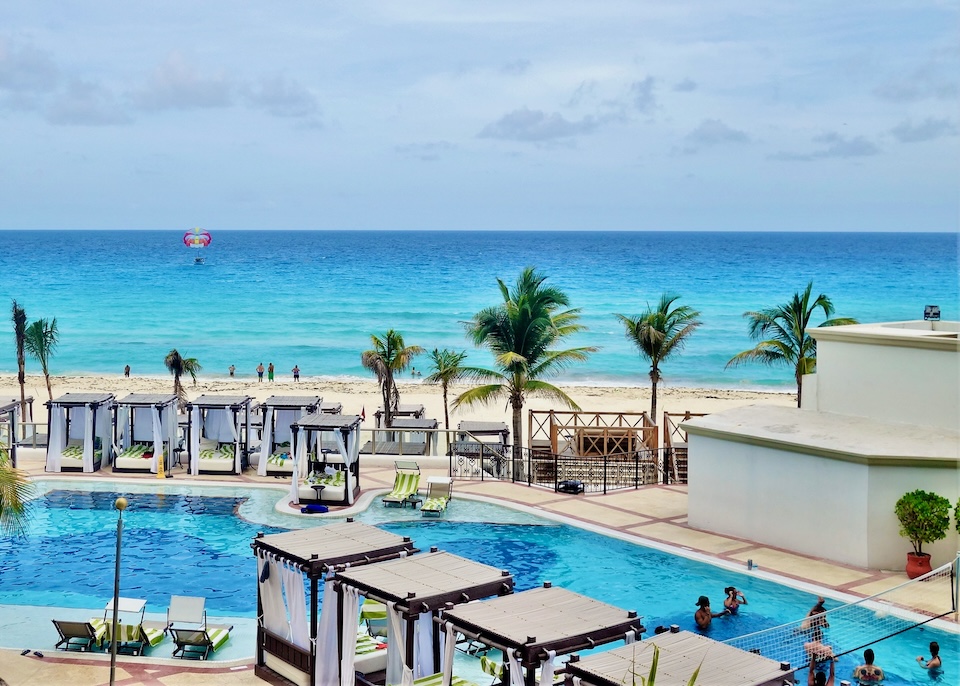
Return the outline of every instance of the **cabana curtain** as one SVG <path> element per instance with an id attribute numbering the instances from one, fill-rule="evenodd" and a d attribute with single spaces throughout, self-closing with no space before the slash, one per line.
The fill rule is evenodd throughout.
<path id="1" fill-rule="evenodd" d="M 414 680 L 412 668 L 406 664 L 403 655 L 403 646 L 405 645 L 404 626 L 395 602 L 386 602 L 388 623 L 387 649 L 388 653 L 387 660 L 386 683 L 391 685 L 412 686 Z"/>
<path id="2" fill-rule="evenodd" d="M 259 476 L 267 476 L 268 459 L 272 453 L 273 436 L 272 438 L 273 414 L 269 406 L 267 406 L 264 413 L 262 434 L 257 472 Z"/>
<path id="3" fill-rule="evenodd" d="M 197 406 L 193 406 L 191 411 L 190 420 L 191 424 L 190 437 L 190 474 L 196 477 L 199 473 L 199 457 L 202 428 L 202 415 L 201 408 Z"/>
<path id="4" fill-rule="evenodd" d="M 338 686 L 339 682 L 338 661 L 337 663 L 338 643 L 337 628 L 338 622 L 337 609 L 337 596 L 334 586 L 334 575 L 330 573 L 325 583 L 316 643 L 316 660 L 317 664 L 315 686 Z"/>
<path id="5" fill-rule="evenodd" d="M 341 583 L 340 590 L 343 611 L 341 633 L 343 644 L 340 671 L 340 680 L 341 686 L 355 686 L 355 673 L 354 669 L 356 648 L 356 638 L 359 626 L 359 590 Z"/>
<path id="6" fill-rule="evenodd" d="M 423 612 L 418 616 L 415 626 L 415 660 L 414 679 L 434 674 L 433 655 L 433 617 L 431 612 Z"/>
<path id="7" fill-rule="evenodd" d="M 94 406 L 91 404 L 86 406 L 83 424 L 84 428 L 83 448 L 82 457 L 82 466 L 83 472 L 94 472 Z"/>
<path id="8" fill-rule="evenodd" d="M 443 673 L 442 686 L 450 686 L 452 679 L 452 675 L 456 642 L 455 631 L 452 622 L 444 622 L 445 631 L 444 635 L 445 639 L 443 666 L 442 664 Z"/>
<path id="9" fill-rule="evenodd" d="M 66 442 L 66 408 L 59 405 L 53 405 L 50 410 L 50 433 L 48 441 L 48 446 L 46 466 L 46 471 L 51 472 L 61 472 L 61 464 L 62 452 Z"/>
<path id="10" fill-rule="evenodd" d="M 275 560 L 268 556 L 259 558 L 258 570 L 259 574 L 258 579 L 262 608 L 263 606 L 262 624 L 264 628 L 277 636 L 287 639 L 289 635 L 289 628 L 282 593 L 282 586 L 280 566 Z"/>
<path id="11" fill-rule="evenodd" d="M 120 429 L 118 451 L 121 452 L 131 446 L 130 417 L 130 407 L 123 405 L 118 408 L 118 415 L 117 422 Z"/>
<path id="12" fill-rule="evenodd" d="M 304 649 L 308 649 L 310 641 L 310 631 L 307 623 L 306 606 L 306 597 L 303 573 L 295 566 L 286 563 L 282 568 L 281 574 L 290 622 L 290 639 L 293 644 Z"/>
<path id="13" fill-rule="evenodd" d="M 96 425 L 95 429 L 94 444 L 98 438 L 99 440 L 102 462 L 109 464 L 112 460 L 112 414 L 109 410 L 107 405 L 101 404 L 95 413 L 95 417 Z M 93 465 L 91 462 L 91 472 Z"/>
<path id="14" fill-rule="evenodd" d="M 155 407 L 151 407 L 150 412 L 152 423 L 153 445 L 153 456 L 150 471 L 155 474 L 158 472 L 160 460 L 164 459 L 163 436 L 161 422 L 160 410 Z"/>
<path id="15" fill-rule="evenodd" d="M 344 439 L 344 431 L 334 431 L 339 451 L 346 467 L 345 482 L 345 486 L 348 505 L 354 504 L 354 489 L 351 482 L 353 473 L 352 466 L 359 460 L 359 444 L 358 437 L 359 425 L 351 428 Z"/>
<path id="16" fill-rule="evenodd" d="M 505 657 L 508 664 L 510 682 L 510 686 L 524 686 L 524 674 L 519 661 L 515 654 L 515 650 L 507 650 L 505 653 Z"/>
<path id="17" fill-rule="evenodd" d="M 554 660 L 556 656 L 556 651 L 552 650 L 547 652 L 547 657 L 541 664 L 541 669 L 540 686 L 552 686 L 555 668 L 554 664 Z"/>

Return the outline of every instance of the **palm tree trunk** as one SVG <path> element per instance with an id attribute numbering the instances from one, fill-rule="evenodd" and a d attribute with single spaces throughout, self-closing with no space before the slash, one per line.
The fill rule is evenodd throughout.
<path id="1" fill-rule="evenodd" d="M 449 418 L 448 405 L 448 385 L 444 382 L 442 387 L 443 395 L 444 411 L 445 425 L 445 429 L 449 430 L 450 426 Z"/>
<path id="2" fill-rule="evenodd" d="M 523 401 L 519 397 L 511 401 L 513 413 L 513 448 L 512 453 L 516 468 L 516 463 L 522 458 L 522 415 Z"/>
<path id="3" fill-rule="evenodd" d="M 389 374 L 385 377 L 382 389 L 384 405 L 384 423 L 383 428 L 389 428 L 392 423 L 392 408 L 391 404 L 392 390 L 392 379 Z"/>
<path id="4" fill-rule="evenodd" d="M 48 372 L 44 371 L 45 381 L 46 379 L 46 384 L 48 392 L 49 399 L 52 403 L 53 398 L 52 393 L 52 389 L 50 380 L 50 376 Z"/>

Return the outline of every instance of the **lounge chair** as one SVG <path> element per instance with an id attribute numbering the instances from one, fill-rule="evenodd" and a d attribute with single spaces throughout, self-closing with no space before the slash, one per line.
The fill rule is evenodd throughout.
<path id="1" fill-rule="evenodd" d="M 140 657 L 146 649 L 154 647 L 163 641 L 166 634 L 165 624 L 146 621 L 142 621 L 138 623 L 119 623 L 118 652 L 129 653 Z M 110 629 L 111 622 L 105 622 L 108 642 L 112 640 L 112 633 Z"/>
<path id="2" fill-rule="evenodd" d="M 172 627 L 170 631 L 176 646 L 173 652 L 173 657 L 200 659 L 205 660 L 211 652 L 215 652 L 225 644 L 229 638 L 233 625 L 208 625 L 200 629 L 185 629 Z"/>
<path id="3" fill-rule="evenodd" d="M 356 642 L 354 666 L 355 671 L 365 675 L 370 675 L 385 671 L 387 666 L 387 656 L 386 643 L 365 633 L 357 634 Z"/>
<path id="4" fill-rule="evenodd" d="M 387 634 L 387 610 L 385 604 L 369 599 L 365 599 L 361 607 L 360 618 L 362 622 L 366 624 L 368 634 L 373 637 L 385 637 Z"/>
<path id="5" fill-rule="evenodd" d="M 74 649 L 81 651 L 91 651 L 94 647 L 102 648 L 107 632 L 107 626 L 103 620 L 94 618 L 87 622 L 59 620 L 52 620 L 60 636 L 60 640 L 55 645 L 55 649 L 61 649 L 67 651 Z"/>
<path id="6" fill-rule="evenodd" d="M 491 686 L 495 686 L 503 683 L 505 671 L 503 663 L 497 662 L 484 655 L 480 659 L 481 670 L 486 674 L 490 675 L 493 679 Z"/>
<path id="7" fill-rule="evenodd" d="M 445 512 L 447 505 L 452 497 L 452 479 L 449 477 L 429 477 L 427 482 L 428 486 L 426 497 L 421 507 L 421 512 L 423 516 L 440 516 Z"/>
<path id="8" fill-rule="evenodd" d="M 167 612 L 167 628 L 173 628 L 176 624 L 180 628 L 190 628 L 197 629 L 206 627 L 205 597 L 195 597 L 172 595 Z"/>
<path id="9" fill-rule="evenodd" d="M 420 474 L 419 467 L 416 462 L 397 461 L 396 466 L 396 472 L 393 490 L 382 499 L 383 505 L 397 505 L 402 506 L 416 496 L 419 486 Z"/>

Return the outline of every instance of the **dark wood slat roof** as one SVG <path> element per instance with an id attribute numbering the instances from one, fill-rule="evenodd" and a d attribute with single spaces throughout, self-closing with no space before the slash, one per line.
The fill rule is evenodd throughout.
<path id="1" fill-rule="evenodd" d="M 315 408 L 319 406 L 322 400 L 321 396 L 300 396 L 294 395 L 280 396 L 277 395 L 268 397 L 262 404 L 273 408 L 290 409 L 299 409 L 304 407 L 311 408 Z"/>
<path id="2" fill-rule="evenodd" d="M 325 569 L 348 563 L 353 564 L 362 564 L 398 556 L 402 551 L 413 552 L 417 550 L 409 538 L 388 532 L 366 524 L 348 521 L 288 532 L 257 537 L 253 542 L 254 547 L 276 554 L 283 558 L 303 566 L 309 575 L 316 576 L 322 574 Z"/>
<path id="3" fill-rule="evenodd" d="M 599 686 L 618 686 L 632 682 L 634 674 L 648 675 L 652 662 L 654 645 L 659 647 L 658 665 L 656 679 L 658 686 L 686 686 L 694 672 L 699 668 L 698 684 L 735 684 L 745 686 L 759 686 L 772 683 L 780 684 L 793 673 L 792 669 L 783 670 L 778 661 L 745 651 L 691 632 L 682 631 L 675 633 L 663 633 L 636 643 L 593 654 L 567 664 L 568 672 L 582 679 L 584 684 Z"/>
<path id="4" fill-rule="evenodd" d="M 403 612 L 412 614 L 441 609 L 448 603 L 457 604 L 512 592 L 514 584 L 513 576 L 508 572 L 446 552 L 430 552 L 357 568 L 349 568 L 337 574 L 337 578 L 352 586 L 359 588 L 363 595 L 385 602 L 396 602 Z"/>
<path id="5" fill-rule="evenodd" d="M 195 406 L 221 408 L 227 406 L 233 406 L 242 405 L 250 402 L 252 398 L 246 395 L 231 395 L 205 394 L 190 402 Z"/>
<path id="6" fill-rule="evenodd" d="M 507 433 L 509 430 L 506 423 L 498 422 L 476 421 L 461 421 L 458 425 L 458 430 L 471 433 L 477 435 L 488 435 L 502 433 Z"/>
<path id="7" fill-rule="evenodd" d="M 304 417 L 297 421 L 296 425 L 300 427 L 315 430 L 323 430 L 330 431 L 340 429 L 347 429 L 360 424 L 361 418 L 356 415 L 331 415 L 319 413 Z"/>
<path id="8" fill-rule="evenodd" d="M 638 637 L 642 628 L 640 620 L 636 614 L 559 587 L 533 589 L 498 598 L 460 606 L 446 612 L 444 616 L 458 628 L 479 636 L 481 641 L 491 640 L 496 647 L 519 651 L 524 666 L 536 666 L 549 649 L 564 654 L 587 647 L 624 639 L 627 630 L 636 630 Z"/>
<path id="9" fill-rule="evenodd" d="M 14 409 L 21 402 L 19 398 L 0 398 L 0 413 L 5 413 Z M 34 400 L 32 396 L 28 396 L 24 399 L 26 403 L 30 403 Z"/>
<path id="10" fill-rule="evenodd" d="M 439 420 L 426 418 L 422 419 L 402 417 L 393 419 L 389 428 L 404 429 L 437 429 Z"/>
<path id="11" fill-rule="evenodd" d="M 97 404 L 105 403 L 114 400 L 113 394 L 109 393 L 67 393 L 54 400 L 54 404 L 63 405 L 74 405 Z"/>
<path id="12" fill-rule="evenodd" d="M 167 405 L 177 400 L 177 397 L 173 394 L 132 393 L 122 399 L 117 401 L 119 405 L 136 406 Z"/>

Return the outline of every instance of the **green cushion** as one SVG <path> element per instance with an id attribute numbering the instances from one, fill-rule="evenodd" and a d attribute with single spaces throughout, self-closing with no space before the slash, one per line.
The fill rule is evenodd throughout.
<path id="1" fill-rule="evenodd" d="M 440 512 L 444 511 L 448 502 L 448 498 L 428 498 L 421 507 L 421 511 L 425 511 Z"/>
<path id="2" fill-rule="evenodd" d="M 103 643 L 106 638 L 107 632 L 107 624 L 102 618 L 92 618 L 89 622 L 94 629 L 96 638 L 95 637 L 95 642 L 98 647 L 102 647 Z"/>
<path id="3" fill-rule="evenodd" d="M 229 630 L 225 628 L 216 628 L 208 631 L 208 635 L 211 641 L 212 648 L 215 652 L 226 643 L 229 638 L 230 634 Z"/>
<path id="4" fill-rule="evenodd" d="M 153 647 L 162 642 L 165 636 L 165 632 L 161 629 L 143 627 L 142 630 L 147 639 L 149 646 Z"/>
<path id="5" fill-rule="evenodd" d="M 396 474 L 393 490 L 383 499 L 389 501 L 401 501 L 416 493 L 419 487 L 420 473 L 400 472 Z"/>
<path id="6" fill-rule="evenodd" d="M 437 674 L 431 675 L 419 678 L 414 681 L 414 686 L 442 686 L 443 680 L 443 676 L 442 672 Z M 477 686 L 472 682 L 454 675 L 451 680 L 451 686 Z"/>

